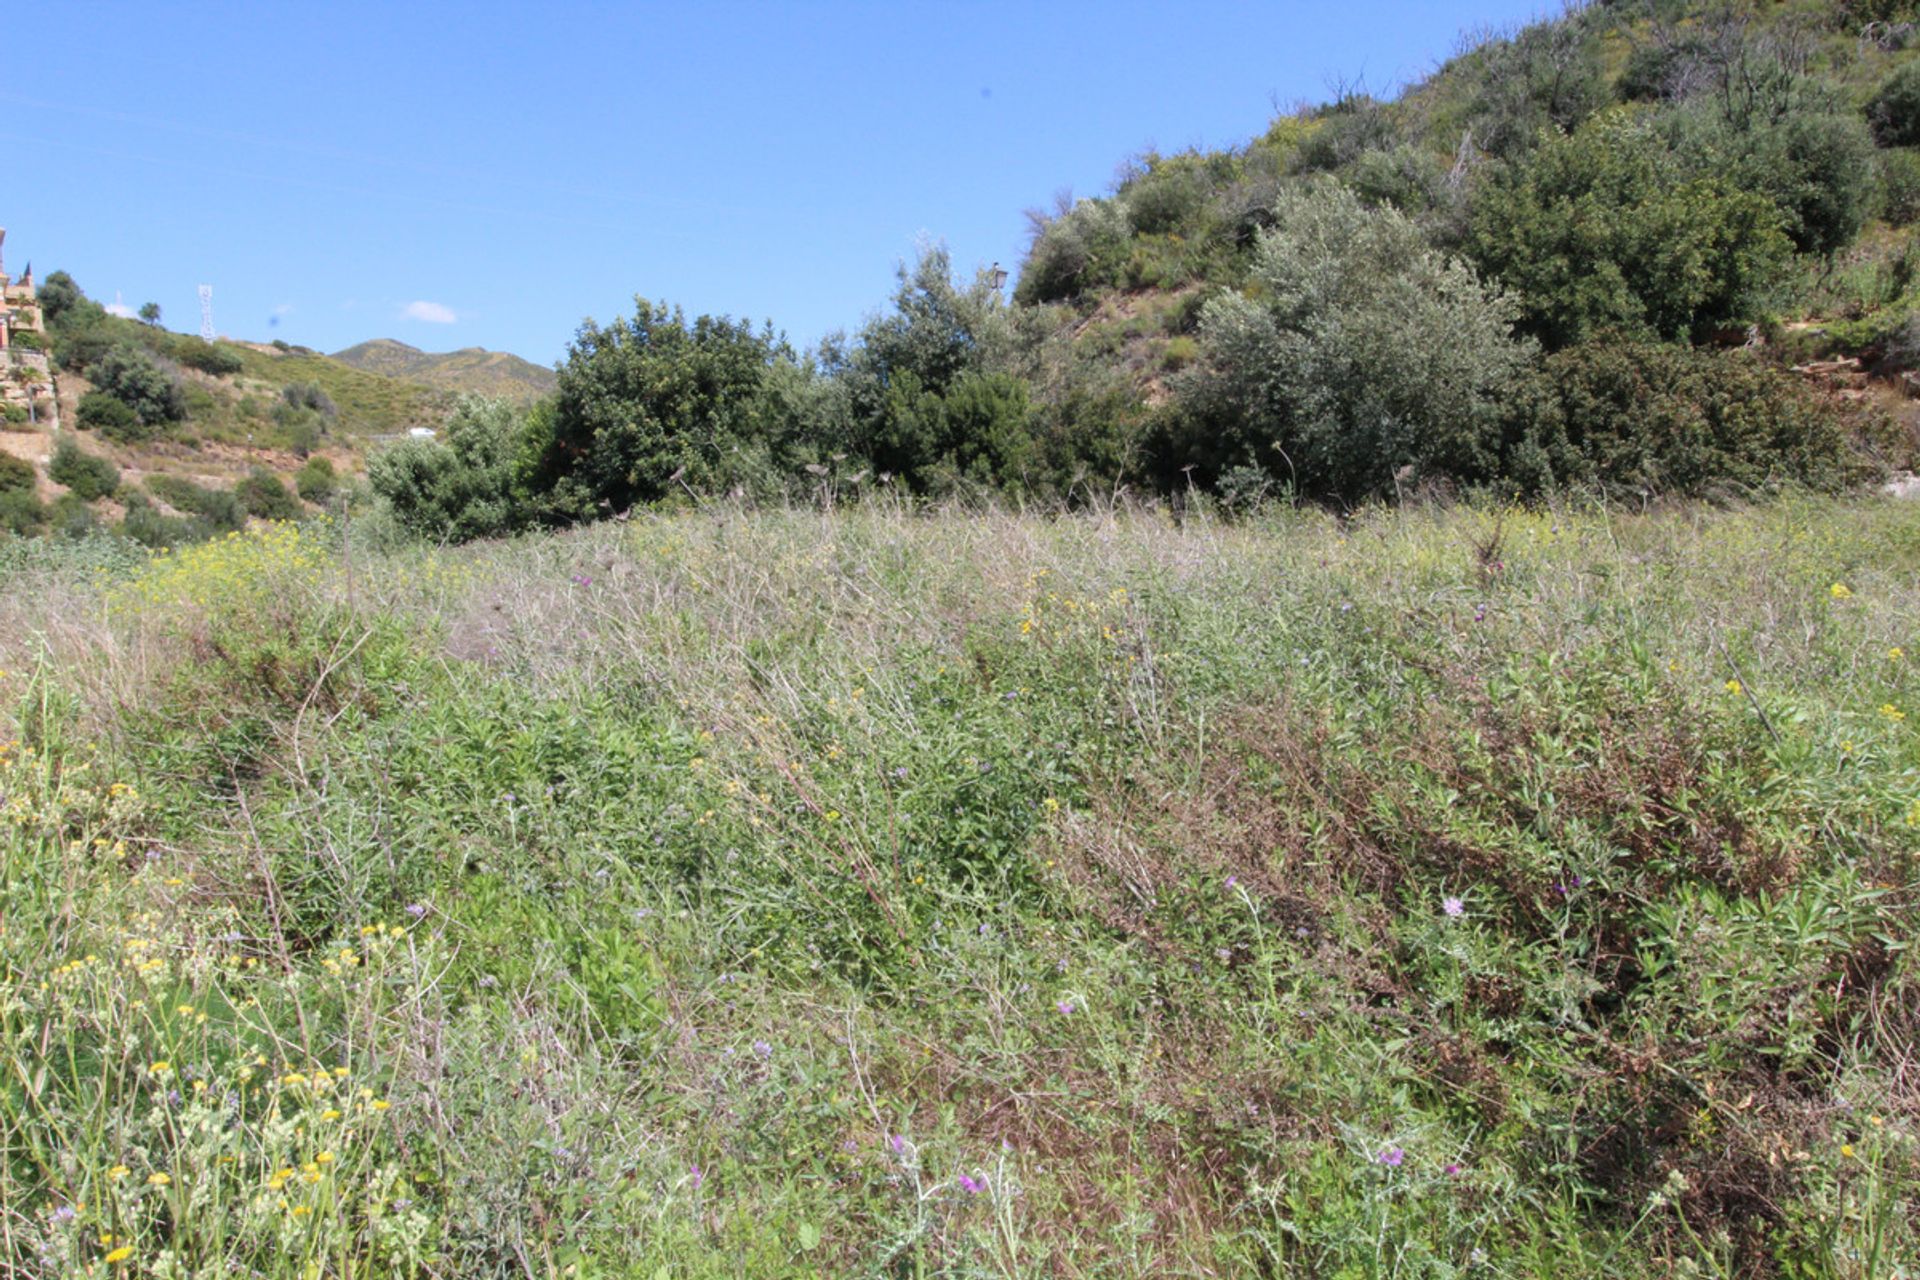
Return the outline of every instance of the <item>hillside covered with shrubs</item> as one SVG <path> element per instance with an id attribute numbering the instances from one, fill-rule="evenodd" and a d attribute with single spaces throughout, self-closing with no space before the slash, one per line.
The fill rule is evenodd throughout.
<path id="1" fill-rule="evenodd" d="M 1422 492 L 1747 497 L 1791 487 L 1839 489 L 1912 462 L 1915 412 L 1887 383 L 1920 362 L 1911 223 L 1920 215 L 1920 43 L 1911 4 L 1704 3 L 1574 5 L 1561 19 L 1477 40 L 1424 81 L 1385 101 L 1358 89 L 1282 116 L 1235 150 L 1137 156 L 1108 193 L 1034 214 L 1032 245 L 1007 304 L 987 273 L 958 282 L 944 248 L 903 267 L 891 303 L 853 332 L 797 352 L 774 331 L 641 299 L 634 314 L 577 333 L 552 398 L 527 410 L 464 409 L 444 442 L 401 449 L 375 464 L 373 484 L 420 533 L 464 537 L 582 519 L 688 493 L 849 498 L 881 486 L 922 497 L 991 492 L 1069 504 L 1121 490 L 1172 496 L 1207 490 L 1233 503 L 1282 494 L 1346 506 Z M 1793 373 L 1791 365 L 1824 356 L 1859 358 L 1876 382 L 1838 389 Z"/>

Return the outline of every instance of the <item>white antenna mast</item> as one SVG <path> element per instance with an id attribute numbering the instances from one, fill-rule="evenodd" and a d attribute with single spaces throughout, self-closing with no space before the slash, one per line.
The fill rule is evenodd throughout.
<path id="1" fill-rule="evenodd" d="M 216 334 L 213 320 L 212 303 L 212 285 L 200 284 L 198 290 L 201 312 L 201 338 L 209 344 L 215 342 Z"/>

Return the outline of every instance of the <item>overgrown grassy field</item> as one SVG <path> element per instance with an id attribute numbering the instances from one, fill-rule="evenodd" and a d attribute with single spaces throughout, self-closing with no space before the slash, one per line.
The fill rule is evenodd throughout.
<path id="1" fill-rule="evenodd" d="M 1913 1276 L 1920 1251 L 1920 967 L 1911 944 L 1920 889 L 1920 505 L 1864 500 L 1673 512 L 1409 510 L 1354 520 L 1283 510 L 1237 524 L 1126 511 L 1059 519 L 990 512 L 698 510 L 453 551 L 380 551 L 316 526 L 282 526 L 138 562 L 91 544 L 13 544 L 0 571 L 0 975 L 0 1274 L 201 1277 L 1211 1276 L 1374 1277 Z"/>

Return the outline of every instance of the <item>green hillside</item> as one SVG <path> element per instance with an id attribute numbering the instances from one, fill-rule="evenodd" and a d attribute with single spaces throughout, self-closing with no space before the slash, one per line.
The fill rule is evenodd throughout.
<path id="1" fill-rule="evenodd" d="M 358 369 L 451 392 L 469 393 L 529 403 L 551 392 L 556 382 L 553 371 L 510 354 L 473 347 L 446 353 L 429 353 L 392 339 L 374 339 L 332 354 L 331 359 Z"/>

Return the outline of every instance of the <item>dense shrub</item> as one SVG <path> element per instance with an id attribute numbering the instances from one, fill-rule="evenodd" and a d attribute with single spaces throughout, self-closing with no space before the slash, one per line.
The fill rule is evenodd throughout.
<path id="1" fill-rule="evenodd" d="M 1895 226 L 1906 226 L 1920 218 L 1920 153 L 1904 149 L 1882 152 L 1879 158 L 1879 215 Z"/>
<path id="2" fill-rule="evenodd" d="M 1875 195 L 1873 139 L 1865 125 L 1855 116 L 1811 109 L 1790 111 L 1780 117 L 1736 126 L 1718 112 L 1703 110 L 1683 112 L 1675 122 L 1690 167 L 1699 172 L 1720 174 L 1741 189 L 1768 197 L 1781 212 L 1781 227 L 1801 252 L 1829 254 L 1853 242 L 1871 212 Z"/>
<path id="3" fill-rule="evenodd" d="M 459 541 L 503 535 L 525 527 L 535 515 L 535 499 L 526 482 L 525 418 L 508 402 L 471 397 L 464 399 L 446 424 L 444 442 L 405 440 L 375 457 L 368 471 L 373 492 L 384 499 L 403 528 L 416 535 L 437 540 Z"/>
<path id="4" fill-rule="evenodd" d="M 287 520 L 299 518 L 301 511 L 299 503 L 280 478 L 265 468 L 256 466 L 234 486 L 234 497 L 248 514 L 258 518 L 272 520 Z"/>
<path id="5" fill-rule="evenodd" d="M 338 491 L 338 481 L 334 465 L 325 457 L 314 456 L 307 459 L 295 476 L 295 488 L 301 498 L 315 504 L 324 504 Z"/>
<path id="6" fill-rule="evenodd" d="M 1530 394 L 1515 396 L 1517 426 L 1504 470 L 1521 487 L 1536 490 L 1572 484 L 1639 494 L 1698 496 L 1725 492 L 1749 494 L 1790 484 L 1832 489 L 1851 479 L 1858 465 L 1837 410 L 1791 377 L 1746 352 L 1703 350 L 1605 337 L 1548 357 Z"/>
<path id="7" fill-rule="evenodd" d="M 768 439 L 779 427 L 766 419 L 763 392 L 768 370 L 785 352 L 770 330 L 756 332 L 747 322 L 703 315 L 689 322 L 681 310 L 637 298 L 635 315 L 602 328 L 589 321 L 577 333 L 558 378 L 548 470 L 569 476 L 594 501 L 616 510 L 660 497 L 682 483 L 695 490 L 723 485 L 729 477 L 729 461 L 738 449 Z"/>
<path id="8" fill-rule="evenodd" d="M 87 367 L 87 376 L 97 389 L 113 396 L 132 409 L 142 425 L 148 427 L 182 418 L 186 411 L 178 383 L 146 352 L 129 344 L 122 343 L 113 347 Z"/>
<path id="9" fill-rule="evenodd" d="M 229 376 L 243 371 L 244 363 L 238 355 L 226 347 L 197 338 L 186 338 L 175 343 L 173 351 L 174 358 L 183 365 L 211 375 Z"/>
<path id="10" fill-rule="evenodd" d="M 0 405 L 0 421 L 12 425 L 27 423 L 31 416 L 28 406 L 10 402 Z"/>
<path id="11" fill-rule="evenodd" d="M 1467 479 L 1491 475 L 1498 464 L 1501 396 L 1532 359 L 1529 345 L 1512 337 L 1513 302 L 1481 284 L 1470 268 L 1429 248 L 1417 226 L 1394 209 L 1369 209 L 1343 187 L 1325 183 L 1282 198 L 1274 230 L 1262 234 L 1255 252 L 1251 295 L 1228 294 L 1209 303 L 1201 315 L 1204 367 L 1180 379 L 1180 411 L 1157 449 L 1163 482 L 1174 483 L 1189 466 L 1208 484 L 1233 467 L 1262 467 L 1306 495 L 1349 501 L 1394 494 L 1397 485 L 1433 476 Z"/>
<path id="12" fill-rule="evenodd" d="M 1876 141 L 1883 146 L 1920 146 L 1920 61 L 1908 61 L 1885 81 L 1867 106 L 1866 117 Z"/>
<path id="13" fill-rule="evenodd" d="M 49 467 L 49 475 L 52 480 L 67 487 L 72 494 L 85 502 L 109 496 L 119 487 L 119 469 L 110 460 L 85 452 L 70 437 L 63 437 L 53 454 Z"/>
<path id="14" fill-rule="evenodd" d="M 1520 296 L 1524 328 L 1555 349 L 1603 329 L 1666 339 L 1696 337 L 1751 315 L 1754 295 L 1791 248 L 1781 229 L 1781 214 L 1770 200 L 1713 174 L 1693 176 L 1667 141 L 1647 124 L 1617 110 L 1541 147 L 1526 165 L 1507 168 L 1486 185 L 1475 201 L 1467 245 L 1477 264 Z"/>
<path id="15" fill-rule="evenodd" d="M 8 493 L 22 490 L 33 491 L 36 485 L 36 470 L 31 463 L 10 453 L 0 452 L 0 493 Z"/>
<path id="16" fill-rule="evenodd" d="M 1051 219 L 1029 212 L 1034 234 L 1013 295 L 1017 303 L 1034 305 L 1074 298 L 1087 290 L 1115 283 L 1127 258 L 1130 229 L 1123 211 L 1110 201 L 1082 200 Z"/>
<path id="17" fill-rule="evenodd" d="M 77 416 L 80 427 L 96 430 L 109 438 L 122 441 L 133 441 L 146 438 L 148 433 L 133 410 L 118 398 L 104 391 L 91 391 L 82 396 L 77 407 Z"/>
<path id="18" fill-rule="evenodd" d="M 206 488 L 178 476 L 162 474 L 148 477 L 145 483 L 151 493 L 176 509 L 196 517 L 204 532 L 193 536 L 242 529 L 246 523 L 246 512 L 233 491 Z M 129 505 L 129 517 L 133 508 Z"/>
<path id="19" fill-rule="evenodd" d="M 32 488 L 0 489 L 0 530 L 18 536 L 31 536 L 42 531 L 45 523 L 46 511 Z"/>
<path id="20" fill-rule="evenodd" d="M 285 404 L 295 409 L 310 410 L 329 418 L 337 417 L 338 409 L 325 390 L 315 383 L 290 384 L 283 388 L 282 397 Z"/>

